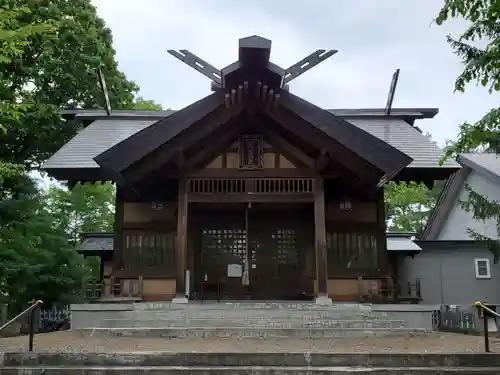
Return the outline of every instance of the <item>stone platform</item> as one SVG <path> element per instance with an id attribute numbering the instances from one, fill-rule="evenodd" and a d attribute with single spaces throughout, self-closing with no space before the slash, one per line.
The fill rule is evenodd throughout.
<path id="1" fill-rule="evenodd" d="M 114 335 L 182 338 L 187 337 L 210 338 L 280 338 L 313 339 L 347 337 L 360 337 L 368 335 L 389 335 L 431 331 L 433 326 L 432 314 L 436 307 L 426 307 L 411 305 L 383 305 L 337 304 L 326 306 L 302 302 L 236 302 L 175 304 L 170 302 L 154 303 L 145 303 L 95 304 L 72 305 L 71 329 L 86 330 L 95 335 Z"/>

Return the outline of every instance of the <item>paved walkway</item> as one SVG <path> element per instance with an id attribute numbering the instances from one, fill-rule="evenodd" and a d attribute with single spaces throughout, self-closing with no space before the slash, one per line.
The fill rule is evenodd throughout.
<path id="1" fill-rule="evenodd" d="M 90 337 L 88 334 L 76 331 L 67 331 L 35 335 L 35 351 L 86 352 L 143 352 L 151 351 L 174 352 L 304 352 L 312 351 L 327 352 L 420 353 L 451 353 L 484 352 L 484 344 L 483 337 L 448 333 L 433 333 L 416 335 L 409 337 L 368 337 L 360 339 L 354 339 L 344 338 L 332 340 L 305 340 L 271 339 L 262 340 L 248 339 L 176 339 L 121 337 Z M 0 352 L 27 351 L 28 337 L 0 338 Z M 491 350 L 500 354 L 500 339 L 491 339 Z"/>

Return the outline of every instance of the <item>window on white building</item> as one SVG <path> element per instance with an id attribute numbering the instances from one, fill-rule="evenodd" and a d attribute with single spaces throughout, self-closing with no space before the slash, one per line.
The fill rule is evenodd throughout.
<path id="1" fill-rule="evenodd" d="M 479 259 L 474 259 L 475 270 L 476 278 L 479 279 L 491 279 L 490 260 L 486 258 L 481 258 Z"/>

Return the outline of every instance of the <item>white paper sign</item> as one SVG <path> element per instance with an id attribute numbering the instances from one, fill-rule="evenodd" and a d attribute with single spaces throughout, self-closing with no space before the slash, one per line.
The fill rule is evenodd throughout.
<path id="1" fill-rule="evenodd" d="M 227 276 L 230 277 L 242 277 L 242 265 L 240 264 L 228 264 L 227 271 Z"/>

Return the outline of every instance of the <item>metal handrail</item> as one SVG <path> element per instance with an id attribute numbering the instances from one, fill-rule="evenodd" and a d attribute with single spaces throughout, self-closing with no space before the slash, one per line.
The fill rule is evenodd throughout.
<path id="1" fill-rule="evenodd" d="M 29 325 L 29 346 L 28 350 L 31 352 L 33 349 L 35 325 L 35 313 L 36 309 L 42 305 L 44 301 L 38 300 L 32 300 L 29 307 L 4 324 L 0 328 L 0 332 L 9 326 L 13 323 L 26 315 L 30 312 Z"/>
<path id="2" fill-rule="evenodd" d="M 486 305 L 484 301 L 477 301 L 472 305 L 477 308 L 479 313 L 482 309 L 483 326 L 484 334 L 484 338 L 485 352 L 490 352 L 488 325 L 488 316 L 492 316 L 492 317 L 500 319 L 500 314 L 495 311 L 491 309 Z"/>

